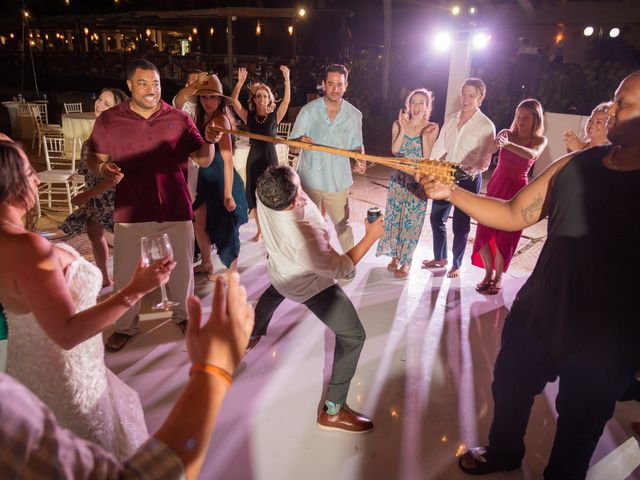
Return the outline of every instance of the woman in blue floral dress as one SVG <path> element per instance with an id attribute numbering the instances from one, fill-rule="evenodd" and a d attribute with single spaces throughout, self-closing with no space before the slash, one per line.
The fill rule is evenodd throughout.
<path id="1" fill-rule="evenodd" d="M 78 173 L 84 176 L 86 189 L 72 199 L 72 203 L 79 208 L 71 214 L 67 218 L 59 227 L 63 231 L 71 238 L 72 237 L 86 232 L 92 246 L 92 252 L 96 266 L 100 269 L 103 279 L 102 288 L 111 285 L 107 264 L 109 254 L 108 245 L 104 235 L 105 229 L 113 233 L 113 215 L 115 192 L 115 184 L 123 177 L 103 178 L 98 178 L 89 171 L 86 164 L 86 159 L 88 152 L 88 140 L 82 144 L 78 166 Z M 96 118 L 103 112 L 125 101 L 128 97 L 123 91 L 113 88 L 104 88 L 95 102 L 94 111 Z"/>
<path id="2" fill-rule="evenodd" d="M 392 257 L 387 269 L 397 278 L 404 278 L 408 275 L 414 252 L 421 234 L 426 212 L 427 200 L 423 190 L 412 176 L 395 169 L 390 177 L 384 223 L 385 233 L 378 243 L 376 256 L 385 255 Z M 392 153 L 398 157 L 411 158 L 428 158 L 437 137 L 439 128 L 436 124 L 429 121 L 433 99 L 433 93 L 423 88 L 410 92 L 405 103 L 406 109 L 400 111 L 398 119 L 392 126 Z"/>

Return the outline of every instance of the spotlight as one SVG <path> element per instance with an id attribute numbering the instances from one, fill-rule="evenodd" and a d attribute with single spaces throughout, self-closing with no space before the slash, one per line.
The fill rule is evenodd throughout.
<path id="1" fill-rule="evenodd" d="M 588 26 L 584 28 L 583 32 L 584 36 L 589 37 L 594 34 L 594 27 L 590 26 Z"/>
<path id="2" fill-rule="evenodd" d="M 615 38 L 619 36 L 620 34 L 620 28 L 616 27 L 614 27 L 609 30 L 609 35 L 611 38 Z"/>
<path id="3" fill-rule="evenodd" d="M 488 44 L 490 40 L 490 36 L 487 34 L 483 32 L 477 32 L 479 33 L 475 33 L 472 39 L 472 44 L 474 48 L 480 50 L 480 49 L 484 49 Z"/>
<path id="4" fill-rule="evenodd" d="M 461 9 L 460 6 L 456 5 L 454 5 L 451 9 L 451 13 L 452 15 L 457 16 L 461 13 Z"/>
<path id="5" fill-rule="evenodd" d="M 435 35 L 433 40 L 433 44 L 434 48 L 438 51 L 443 52 L 449 49 L 451 45 L 452 41 L 452 37 L 451 33 L 447 32 L 440 32 Z"/>
<path id="6" fill-rule="evenodd" d="M 470 15 L 475 15 L 477 12 L 477 8 L 473 6 L 471 7 L 470 7 L 468 11 Z"/>

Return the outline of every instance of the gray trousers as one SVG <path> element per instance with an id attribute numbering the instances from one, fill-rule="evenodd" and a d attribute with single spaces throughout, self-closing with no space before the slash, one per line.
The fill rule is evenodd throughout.
<path id="1" fill-rule="evenodd" d="M 352 303 L 338 284 L 325 289 L 303 303 L 336 335 L 332 372 L 327 394 L 327 399 L 333 403 L 345 404 L 351 380 L 353 378 L 366 336 L 363 326 Z M 273 314 L 284 298 L 271 284 L 268 289 L 262 294 L 255 308 L 255 323 L 252 336 L 262 336 L 266 334 L 268 326 Z"/>

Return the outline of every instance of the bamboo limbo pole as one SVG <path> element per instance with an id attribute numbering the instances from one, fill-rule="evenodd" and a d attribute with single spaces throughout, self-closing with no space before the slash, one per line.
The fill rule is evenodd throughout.
<path id="1" fill-rule="evenodd" d="M 453 184 L 455 181 L 455 176 L 456 169 L 459 165 L 455 163 L 426 159 L 404 158 L 388 157 L 372 155 L 339 148 L 277 137 L 273 137 L 249 132 L 225 129 L 217 126 L 212 126 L 214 130 L 227 134 L 251 138 L 275 144 L 284 144 L 295 148 L 318 151 L 357 159 L 392 167 L 412 175 L 418 173 L 422 176 L 429 175 L 433 176 L 436 180 L 446 184 Z"/>

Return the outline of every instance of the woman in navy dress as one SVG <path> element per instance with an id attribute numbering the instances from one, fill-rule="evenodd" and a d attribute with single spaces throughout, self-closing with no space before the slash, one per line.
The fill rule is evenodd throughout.
<path id="1" fill-rule="evenodd" d="M 211 246 L 215 246 L 221 262 L 231 271 L 236 269 L 240 248 L 239 227 L 248 221 L 243 181 L 233 166 L 233 160 L 231 138 L 230 134 L 223 134 L 216 146 L 215 156 L 210 166 L 203 168 L 199 168 L 196 195 L 193 205 L 195 219 L 194 228 L 197 243 L 201 253 L 202 263 L 195 269 L 195 273 L 205 273 L 213 280 L 213 265 L 211 257 Z M 202 134 L 207 125 L 212 122 L 225 129 L 232 129 L 231 115 L 224 102 L 229 99 L 222 94 L 222 86 L 217 76 L 211 73 L 206 80 L 206 87 L 198 89 L 195 93 L 198 99 L 195 111 L 195 123 Z"/>

